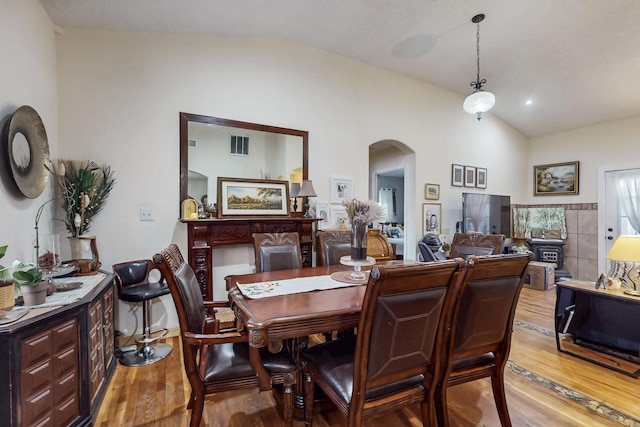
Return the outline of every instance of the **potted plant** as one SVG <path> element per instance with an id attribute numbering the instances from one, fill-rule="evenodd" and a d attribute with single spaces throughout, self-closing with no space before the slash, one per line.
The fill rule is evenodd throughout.
<path id="1" fill-rule="evenodd" d="M 441 249 L 442 251 L 445 255 L 448 258 L 450 254 L 451 246 L 448 242 L 443 242 L 441 245 Z"/>
<path id="2" fill-rule="evenodd" d="M 45 302 L 49 283 L 47 280 L 43 280 L 43 273 L 36 264 L 26 263 L 19 261 L 14 261 L 12 268 L 15 270 L 13 276 L 18 282 L 25 306 L 30 306 L 43 304 Z"/>

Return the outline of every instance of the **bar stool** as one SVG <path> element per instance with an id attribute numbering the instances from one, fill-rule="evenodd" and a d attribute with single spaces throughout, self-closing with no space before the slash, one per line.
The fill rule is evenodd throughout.
<path id="1" fill-rule="evenodd" d="M 134 352 L 126 353 L 120 358 L 121 364 L 127 366 L 141 366 L 151 364 L 163 359 L 171 353 L 172 347 L 167 344 L 152 344 L 158 340 L 164 338 L 169 330 L 165 328 L 151 332 L 150 311 L 150 302 L 154 298 L 170 294 L 170 290 L 164 281 L 162 274 L 157 282 L 149 282 L 149 275 L 154 269 L 160 273 L 151 260 L 136 260 L 112 265 L 118 286 L 119 300 L 136 303 L 142 302 L 143 312 L 143 335 L 137 339 L 135 343 L 143 345 Z"/>

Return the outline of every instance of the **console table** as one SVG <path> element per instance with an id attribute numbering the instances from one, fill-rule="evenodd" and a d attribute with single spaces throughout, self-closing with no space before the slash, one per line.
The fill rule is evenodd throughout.
<path id="1" fill-rule="evenodd" d="M 112 274 L 105 274 L 104 279 L 94 282 L 90 290 L 80 299 L 67 305 L 43 308 L 32 307 L 25 316 L 14 322 L 0 325 L 0 352 L 4 361 L 0 366 L 0 411 L 3 426 L 83 426 L 92 424 L 92 417 L 98 409 L 110 378 L 115 371 L 114 344 L 114 280 Z"/>
<path id="2" fill-rule="evenodd" d="M 555 331 L 558 350 L 636 378 L 640 375 L 640 316 L 640 298 L 626 295 L 622 289 L 596 289 L 594 282 L 570 280 L 556 282 L 557 295 L 555 311 Z"/>
<path id="3" fill-rule="evenodd" d="M 213 248 L 228 245 L 252 244 L 253 234 L 260 233 L 298 232 L 300 241 L 303 263 L 303 267 L 311 267 L 314 229 L 314 224 L 319 220 L 315 218 L 293 217 L 279 218 L 257 217 L 259 218 L 249 218 L 181 220 L 187 224 L 188 236 L 188 262 L 194 271 L 198 281 L 204 300 L 214 301 L 212 268 L 213 262 Z"/>

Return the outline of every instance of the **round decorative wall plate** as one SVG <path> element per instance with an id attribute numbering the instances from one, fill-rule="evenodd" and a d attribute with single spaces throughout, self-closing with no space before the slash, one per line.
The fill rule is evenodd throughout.
<path id="1" fill-rule="evenodd" d="M 38 197 L 44 190 L 47 180 L 48 172 L 44 164 L 49 161 L 49 149 L 47 137 L 43 122 L 37 112 L 31 106 L 20 106 L 13 114 L 8 123 L 7 140 L 6 146 L 8 150 L 7 157 L 11 174 L 19 190 L 25 197 L 33 199 Z"/>

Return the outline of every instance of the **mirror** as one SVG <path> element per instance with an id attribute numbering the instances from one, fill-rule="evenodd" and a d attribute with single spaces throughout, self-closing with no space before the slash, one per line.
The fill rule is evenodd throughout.
<path id="1" fill-rule="evenodd" d="M 192 198 L 202 205 L 216 203 L 217 177 L 285 180 L 291 182 L 301 182 L 308 177 L 308 132 L 304 131 L 180 112 L 180 203 L 187 198 Z"/>

